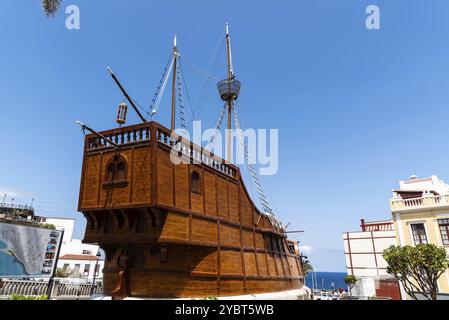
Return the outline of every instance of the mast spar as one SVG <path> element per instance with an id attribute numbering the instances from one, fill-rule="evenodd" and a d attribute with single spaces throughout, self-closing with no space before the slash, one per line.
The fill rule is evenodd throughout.
<path id="1" fill-rule="evenodd" d="M 235 79 L 232 60 L 231 42 L 229 29 L 229 25 L 226 23 L 226 35 L 227 57 L 228 75 L 227 79 L 221 80 L 218 84 L 218 89 L 222 100 L 226 102 L 228 113 L 226 139 L 227 143 L 226 152 L 226 162 L 231 164 L 232 160 L 232 126 L 231 121 L 234 102 L 238 97 L 241 85 L 239 81 Z"/>
<path id="2" fill-rule="evenodd" d="M 175 34 L 173 44 L 173 60 L 172 91 L 172 101 L 171 122 L 171 131 L 173 132 L 175 129 L 175 124 L 176 94 L 176 89 L 177 69 L 177 61 L 179 53 L 178 54 L 177 43 L 177 37 Z"/>

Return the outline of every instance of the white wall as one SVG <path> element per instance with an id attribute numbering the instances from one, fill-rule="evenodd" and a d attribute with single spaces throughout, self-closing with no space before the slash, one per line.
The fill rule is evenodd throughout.
<path id="1" fill-rule="evenodd" d="M 93 254 L 95 257 L 99 250 L 99 246 L 95 245 L 87 244 L 82 243 L 82 241 L 78 239 L 74 239 L 70 242 L 64 243 L 61 248 L 61 251 L 60 256 L 62 256 L 66 254 L 73 254 L 82 255 L 84 250 L 89 251 L 90 251 L 92 256 Z"/>
<path id="2" fill-rule="evenodd" d="M 75 265 L 80 265 L 79 272 L 80 270 L 81 278 L 89 280 L 93 280 L 94 276 L 95 264 L 96 266 L 97 261 L 93 260 L 73 260 L 59 259 L 58 261 L 57 268 L 64 268 L 67 264 L 71 271 L 74 271 Z M 96 279 L 102 279 L 103 277 L 103 273 L 102 273 L 104 266 L 104 261 L 100 260 L 98 263 L 99 267 L 98 272 L 98 276 L 97 274 Z M 85 277 L 84 272 L 85 264 L 90 265 L 89 270 L 89 274 Z"/>
<path id="3" fill-rule="evenodd" d="M 430 177 L 426 178 L 411 178 L 408 180 L 403 181 L 399 181 L 400 190 L 431 190 L 436 191 L 440 194 L 447 194 L 449 191 L 449 186 L 443 180 L 439 179 L 435 174 Z"/>
<path id="4" fill-rule="evenodd" d="M 70 242 L 72 239 L 75 222 L 75 219 L 65 218 L 46 218 L 44 223 L 53 224 L 59 230 L 64 230 L 63 243 Z"/>
<path id="5" fill-rule="evenodd" d="M 362 278 L 357 281 L 357 282 L 351 291 L 351 294 L 355 296 L 366 297 L 372 297 L 376 296 L 376 286 L 374 278 Z"/>
<path id="6" fill-rule="evenodd" d="M 351 232 L 343 234 L 343 238 L 347 270 L 348 274 L 353 274 L 357 277 L 371 277 L 387 275 L 386 268 L 387 265 L 382 256 L 383 251 L 392 245 L 396 244 L 395 231 L 371 231 L 369 232 Z"/>

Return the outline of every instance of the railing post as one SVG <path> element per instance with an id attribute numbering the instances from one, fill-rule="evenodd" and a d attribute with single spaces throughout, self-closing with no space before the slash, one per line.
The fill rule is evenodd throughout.
<path id="1" fill-rule="evenodd" d="M 435 199 L 434 195 L 429 192 L 424 192 L 422 196 L 422 205 L 428 206 L 426 205 L 429 205 L 430 206 L 434 204 L 435 200 Z"/>
<path id="2" fill-rule="evenodd" d="M 54 283 L 53 292 L 52 291 L 52 296 L 57 297 L 59 296 L 60 288 L 60 284 L 61 286 L 60 280 L 56 280 Z"/>

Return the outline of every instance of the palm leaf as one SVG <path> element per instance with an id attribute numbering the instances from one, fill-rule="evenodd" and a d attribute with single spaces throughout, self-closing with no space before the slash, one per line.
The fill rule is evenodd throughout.
<path id="1" fill-rule="evenodd" d="M 56 13 L 63 1 L 64 0 L 42 0 L 42 7 L 44 11 L 47 16 L 52 16 Z"/>

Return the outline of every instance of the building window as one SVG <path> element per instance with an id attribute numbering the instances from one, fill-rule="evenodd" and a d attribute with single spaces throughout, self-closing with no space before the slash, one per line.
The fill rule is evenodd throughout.
<path id="1" fill-rule="evenodd" d="M 100 266 L 101 265 L 97 264 L 95 266 L 95 271 L 94 272 L 96 277 L 98 277 L 99 273 L 99 270 Z"/>
<path id="2" fill-rule="evenodd" d="M 85 264 L 83 275 L 84 277 L 88 277 L 89 275 L 90 268 L 90 264 Z"/>
<path id="3" fill-rule="evenodd" d="M 420 223 L 418 224 L 411 224 L 411 226 L 413 238 L 415 245 L 423 244 L 427 244 L 427 238 L 425 230 L 424 224 Z"/>
<path id="4" fill-rule="evenodd" d="M 83 250 L 82 253 L 84 255 L 92 255 L 92 252 L 88 250 Z"/>
<path id="5" fill-rule="evenodd" d="M 75 264 L 74 267 L 72 274 L 73 277 L 81 277 L 80 272 L 80 266 L 82 265 L 78 264 Z"/>
<path id="6" fill-rule="evenodd" d="M 449 219 L 438 219 L 438 223 L 441 235 L 442 241 L 444 245 L 449 245 Z"/>
<path id="7" fill-rule="evenodd" d="M 193 171 L 191 172 L 190 181 L 190 191 L 196 193 L 201 194 L 201 185 L 200 176 L 198 172 L 197 171 Z"/>

